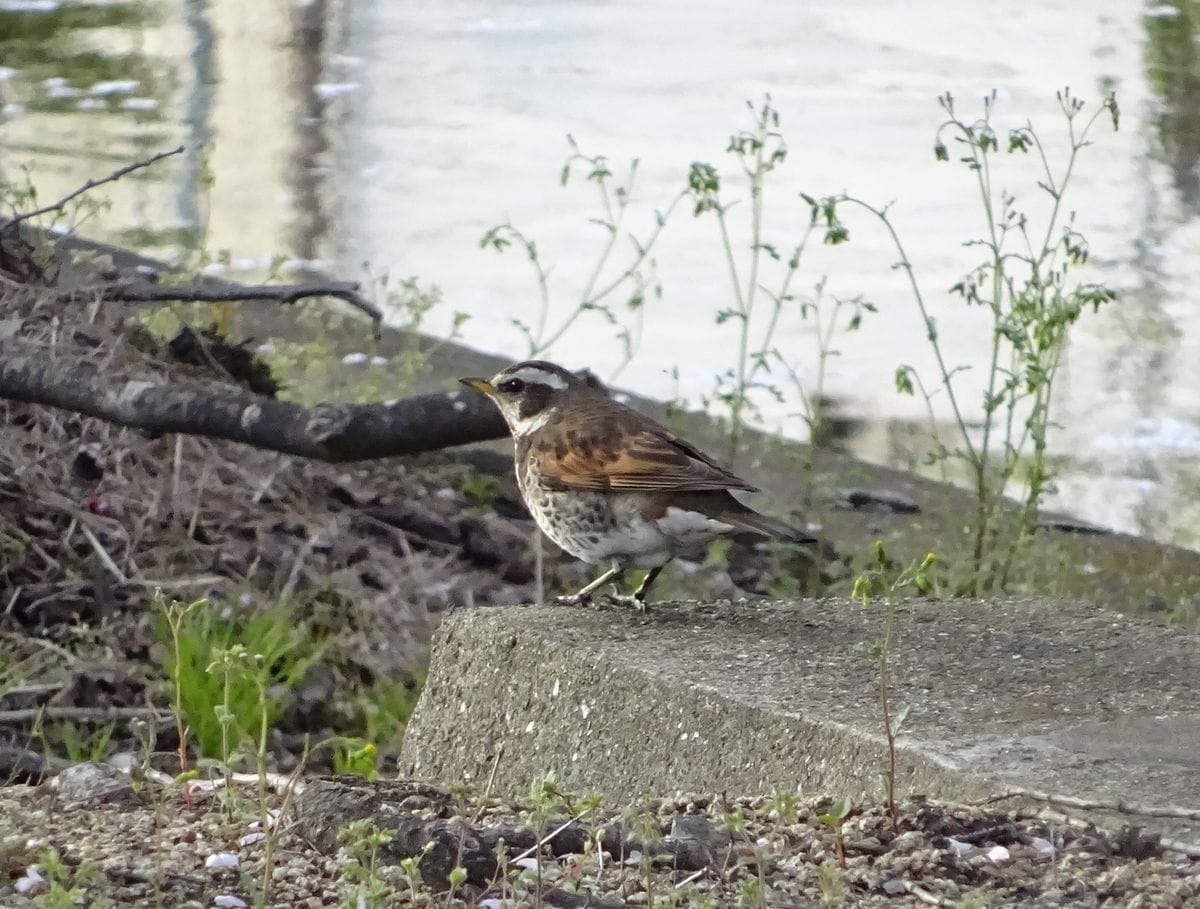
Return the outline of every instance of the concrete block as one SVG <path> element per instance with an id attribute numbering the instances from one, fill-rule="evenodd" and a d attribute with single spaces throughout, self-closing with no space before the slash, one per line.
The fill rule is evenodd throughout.
<path id="1" fill-rule="evenodd" d="M 405 737 L 401 771 L 442 783 L 462 780 L 505 797 L 522 794 L 536 775 L 553 769 L 566 788 L 598 791 L 616 801 L 680 791 L 748 795 L 784 790 L 878 800 L 885 757 L 878 672 L 869 647 L 882 636 L 884 605 L 865 608 L 847 601 L 656 603 L 645 616 L 623 608 L 512 607 L 454 612 L 435 635 L 429 680 Z M 1039 599 L 909 601 L 898 606 L 898 632 L 891 657 L 892 709 L 910 708 L 899 742 L 898 792 L 961 800 L 977 799 L 1018 787 L 1096 801 L 1200 809 L 1200 637 L 1075 602 Z M 1200 842 L 1200 822 L 1191 818 L 1099 812 L 1106 824 L 1136 823 Z"/>

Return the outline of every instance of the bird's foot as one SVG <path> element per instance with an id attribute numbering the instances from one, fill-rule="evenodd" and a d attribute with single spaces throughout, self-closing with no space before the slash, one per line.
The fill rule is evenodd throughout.
<path id="1" fill-rule="evenodd" d="M 576 593 L 574 594 L 558 596 L 554 598 L 554 604 L 562 606 L 576 606 L 587 607 L 593 604 L 593 598 L 591 594 Z"/>
<path id="2" fill-rule="evenodd" d="M 597 609 L 601 609 L 610 604 L 617 607 L 632 608 L 642 613 L 646 613 L 646 606 L 645 601 L 634 596 L 613 592 L 614 593 L 590 594 L 575 594 L 559 596 L 554 598 L 554 603 L 560 606 L 583 607 L 593 607 Z"/>
<path id="3" fill-rule="evenodd" d="M 619 607 L 629 608 L 631 607 L 640 613 L 646 613 L 646 605 L 644 599 L 616 592 L 613 592 L 604 596 L 605 600 Z"/>

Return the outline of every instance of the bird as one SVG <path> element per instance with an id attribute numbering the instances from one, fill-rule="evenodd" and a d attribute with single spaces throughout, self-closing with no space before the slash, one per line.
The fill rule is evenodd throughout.
<path id="1" fill-rule="evenodd" d="M 609 564 L 609 569 L 573 595 L 557 598 L 560 603 L 587 605 L 596 591 L 610 581 L 616 586 L 629 569 L 649 569 L 632 598 L 616 595 L 612 598 L 645 611 L 646 596 L 665 565 L 675 556 L 699 553 L 713 539 L 743 531 L 799 543 L 816 542 L 785 523 L 758 513 L 735 498 L 732 491 L 754 492 L 756 488 L 653 419 L 613 399 L 596 381 L 544 360 L 527 360 L 503 369 L 490 378 L 464 377 L 461 383 L 488 396 L 497 406 L 513 437 L 515 475 L 526 506 L 542 532 L 565 552 L 591 565 Z"/>

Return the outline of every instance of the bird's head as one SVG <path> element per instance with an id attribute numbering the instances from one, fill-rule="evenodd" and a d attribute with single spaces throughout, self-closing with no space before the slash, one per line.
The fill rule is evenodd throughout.
<path id="1" fill-rule="evenodd" d="M 471 377 L 460 379 L 462 383 L 489 396 L 497 405 L 513 436 L 518 438 L 529 434 L 542 427 L 561 404 L 572 396 L 595 393 L 597 388 L 585 378 L 549 362 L 536 360 L 518 363 L 502 370 L 489 379 Z"/>

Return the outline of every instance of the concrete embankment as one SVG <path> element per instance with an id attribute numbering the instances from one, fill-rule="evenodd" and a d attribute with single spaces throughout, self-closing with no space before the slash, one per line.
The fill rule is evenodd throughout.
<path id="1" fill-rule="evenodd" d="M 463 780 L 502 796 L 522 794 L 536 775 L 552 769 L 565 787 L 598 791 L 615 800 L 680 791 L 752 794 L 783 790 L 878 799 L 884 758 L 878 666 L 868 651 L 882 633 L 883 605 L 865 609 L 847 600 L 654 605 L 647 616 L 618 608 L 520 607 L 456 612 L 447 617 L 436 637 L 427 687 L 406 736 L 400 771 L 441 782 Z M 890 663 L 892 709 L 910 708 L 899 739 L 898 791 L 968 801 L 1019 788 L 1106 803 L 1200 809 L 1200 643 L 1196 636 L 1069 601 L 1007 599 L 992 601 L 925 601 L 902 604 Z M 1200 843 L 1200 823 L 1192 818 L 1103 811 L 1093 813 L 1106 825 L 1140 824 L 1178 839 Z"/>

